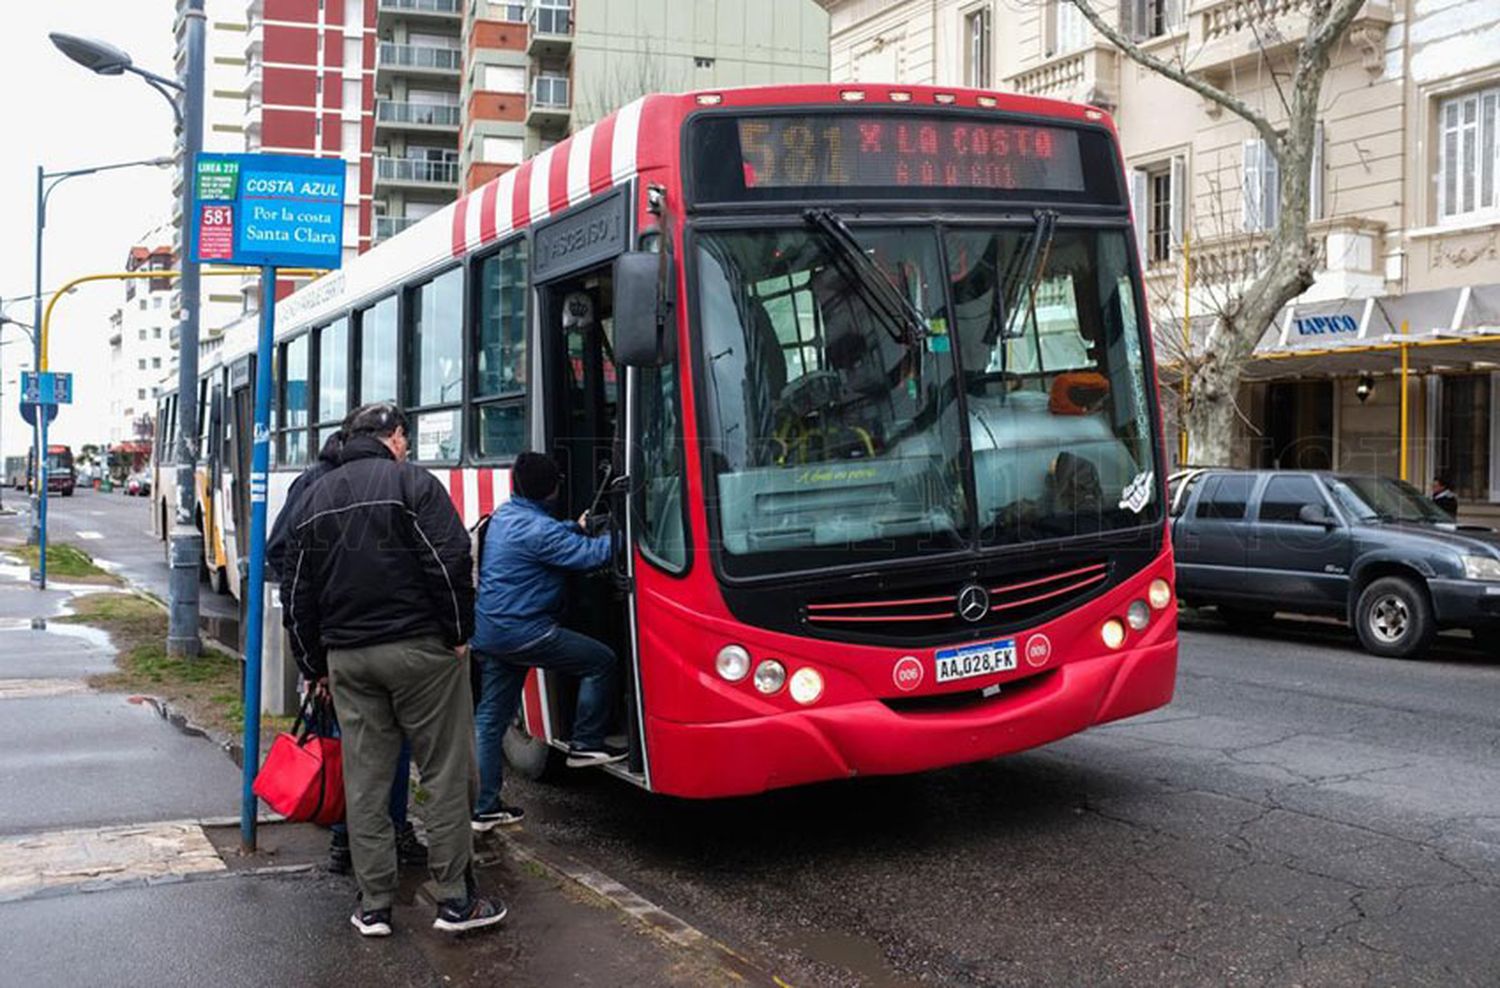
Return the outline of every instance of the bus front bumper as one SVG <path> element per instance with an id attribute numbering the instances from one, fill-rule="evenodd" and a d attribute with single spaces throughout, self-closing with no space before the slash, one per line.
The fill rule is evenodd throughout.
<path id="1" fill-rule="evenodd" d="M 652 789 L 689 798 L 725 797 L 852 776 L 903 774 L 996 757 L 1049 743 L 1095 725 L 1164 706 L 1172 698 L 1177 662 L 1176 635 L 1166 641 L 1093 658 L 1073 661 L 1002 690 L 999 695 L 955 709 L 923 710 L 872 699 L 718 723 L 682 723 L 647 717 L 652 752 Z"/>

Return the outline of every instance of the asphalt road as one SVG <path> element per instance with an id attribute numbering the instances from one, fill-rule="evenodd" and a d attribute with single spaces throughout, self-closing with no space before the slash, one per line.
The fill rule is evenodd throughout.
<path id="1" fill-rule="evenodd" d="M 513 783 L 507 796 L 529 809 L 529 827 L 757 955 L 795 984 L 1444 984 L 1496 985 L 1500 980 L 1500 665 L 1467 643 L 1446 644 L 1425 662 L 1395 662 L 1360 654 L 1343 630 L 1283 621 L 1256 638 L 1239 637 L 1206 624 L 1184 632 L 1178 698 L 1164 711 L 1087 733 L 1030 754 L 915 777 L 862 780 L 715 804 L 693 804 L 648 796 L 607 778 L 575 774 L 558 786 Z"/>
<path id="2" fill-rule="evenodd" d="M 1281 619 L 1251 638 L 1202 620 L 1184 630 L 1177 698 L 1169 708 L 1026 754 L 914 777 L 860 780 L 703 805 L 651 796 L 597 773 L 571 773 L 559 784 L 508 783 L 508 798 L 528 808 L 528 829 L 752 955 L 796 985 L 1023 984 L 1500 984 L 1500 650 L 1492 642 L 1446 637 L 1424 661 L 1380 660 L 1359 652 L 1346 628 Z M 100 532 L 126 499 L 87 495 L 62 505 L 53 520 L 76 510 Z M 156 544 L 110 547 L 97 554 L 121 561 Z"/>

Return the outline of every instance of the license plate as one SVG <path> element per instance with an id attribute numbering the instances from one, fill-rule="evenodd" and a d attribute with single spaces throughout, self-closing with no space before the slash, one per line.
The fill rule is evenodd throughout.
<path id="1" fill-rule="evenodd" d="M 936 681 L 941 683 L 1013 670 L 1017 667 L 1017 655 L 1014 638 L 939 650 L 936 654 Z"/>

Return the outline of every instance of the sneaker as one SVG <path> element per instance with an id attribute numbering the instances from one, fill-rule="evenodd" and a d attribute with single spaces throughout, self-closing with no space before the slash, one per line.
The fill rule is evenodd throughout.
<path id="1" fill-rule="evenodd" d="M 578 768 L 614 763 L 624 760 L 628 753 L 626 749 L 607 743 L 596 745 L 586 745 L 570 744 L 566 762 L 567 767 Z"/>
<path id="2" fill-rule="evenodd" d="M 352 859 L 348 841 L 347 832 L 335 832 L 330 843 L 328 869 L 332 874 L 347 875 L 352 872 Z"/>
<path id="3" fill-rule="evenodd" d="M 507 914 L 507 908 L 501 900 L 487 898 L 474 894 L 472 887 L 467 900 L 450 899 L 440 903 L 433 925 L 435 929 L 457 933 L 493 926 L 501 922 Z"/>
<path id="4" fill-rule="evenodd" d="M 429 851 L 426 845 L 421 842 L 411 823 L 407 822 L 402 830 L 396 836 L 396 846 L 399 865 L 418 865 L 427 863 L 429 856 Z"/>
<path id="5" fill-rule="evenodd" d="M 382 909 L 365 910 L 358 906 L 350 918 L 351 923 L 363 937 L 383 937 L 391 935 L 392 929 L 390 924 L 391 914 L 390 908 Z"/>
<path id="6" fill-rule="evenodd" d="M 520 807 L 499 803 L 497 810 L 475 813 L 471 819 L 471 827 L 474 832 L 483 833 L 491 830 L 498 826 L 506 826 L 518 824 L 524 819 L 525 811 Z"/>

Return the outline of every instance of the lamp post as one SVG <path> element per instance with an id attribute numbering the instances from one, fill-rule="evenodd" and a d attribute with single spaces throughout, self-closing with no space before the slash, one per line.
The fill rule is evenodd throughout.
<path id="1" fill-rule="evenodd" d="M 48 172 L 39 164 L 36 170 L 36 180 L 34 284 L 34 327 L 41 325 L 44 293 L 42 289 L 43 269 L 43 250 L 48 199 L 58 185 L 71 178 L 134 167 L 167 167 L 175 163 L 169 156 L 68 170 Z M 32 494 L 31 524 L 28 543 L 38 545 L 37 585 L 44 590 L 46 586 L 46 553 L 47 475 L 45 441 L 48 406 L 37 406 L 33 433 L 33 454 L 36 473 L 35 489 Z M 43 369 L 40 334 L 32 328 L 33 367 L 39 371 Z"/>
<path id="2" fill-rule="evenodd" d="M 179 343 L 176 518 L 168 539 L 170 561 L 168 655 L 195 656 L 202 650 L 198 627 L 199 573 L 203 556 L 203 540 L 195 525 L 196 492 L 198 348 L 199 326 L 199 266 L 194 258 L 192 210 L 195 161 L 202 149 L 205 36 L 204 0 L 181 0 L 185 54 L 185 75 L 176 81 L 136 67 L 128 53 L 105 42 L 59 33 L 48 35 L 56 47 L 71 59 L 100 75 L 136 74 L 171 103 L 182 142 L 180 257 L 181 317 Z"/>

